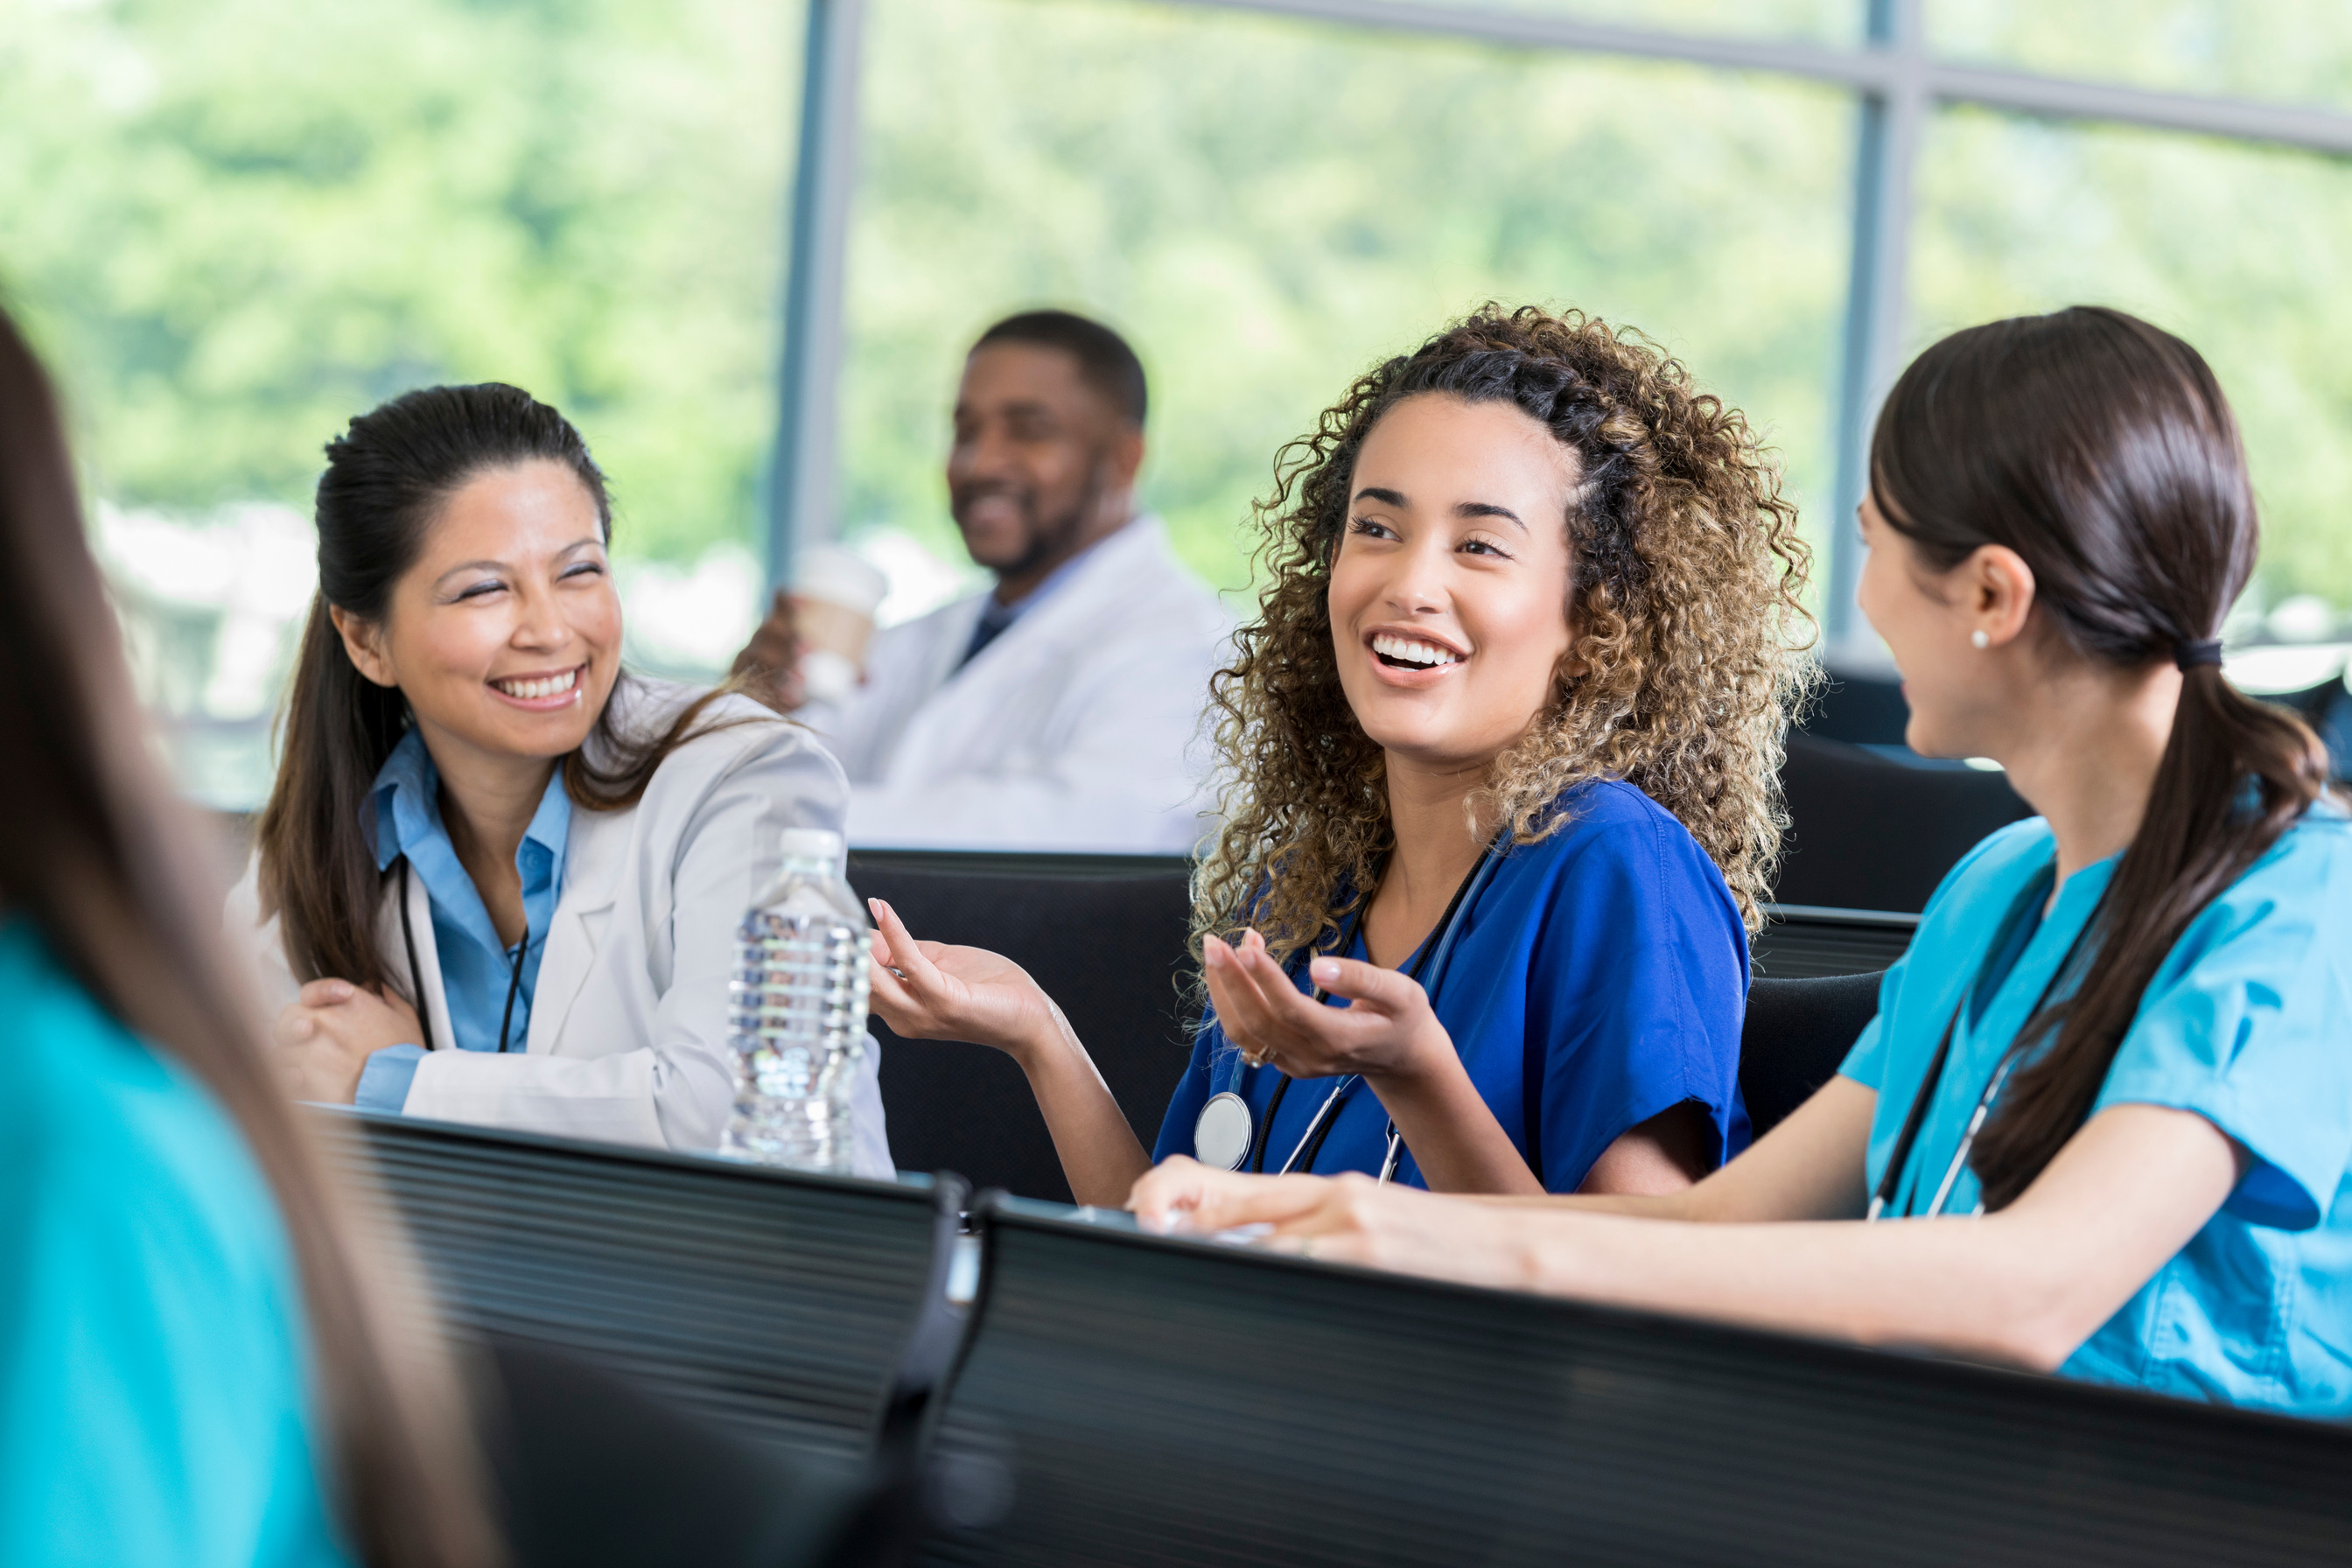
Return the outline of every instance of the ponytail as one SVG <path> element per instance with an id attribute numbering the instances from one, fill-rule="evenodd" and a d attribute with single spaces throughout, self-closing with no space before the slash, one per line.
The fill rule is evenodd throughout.
<path id="1" fill-rule="evenodd" d="M 400 690 L 371 682 L 352 665 L 321 594 L 313 599 L 279 735 L 283 760 L 258 826 L 263 906 L 277 912 L 289 964 L 299 978 L 339 977 L 362 988 L 380 989 L 392 981 L 374 939 L 383 881 L 365 825 L 369 793 L 407 724 L 407 708 Z"/>
<path id="2" fill-rule="evenodd" d="M 2285 710 L 2251 700 L 2230 685 L 2216 664 L 2187 668 L 2170 734 L 2141 823 L 2117 867 L 2086 945 L 2095 954 L 2079 988 L 2028 1020 L 2017 1036 L 2021 1044 L 2048 1038 L 2050 1047 L 2020 1065 L 1976 1142 L 1971 1161 L 1990 1211 L 2013 1204 L 2085 1121 L 2150 980 L 2193 919 L 2259 859 L 2325 790 L 2327 755 L 2308 728 Z"/>
<path id="3" fill-rule="evenodd" d="M 2155 973 L 2194 919 L 2266 853 L 2327 787 L 2326 752 L 2299 719 L 2240 694 L 2223 677 L 2214 631 L 2250 578 L 2258 554 L 2258 526 L 2238 427 L 2212 371 L 2189 343 L 2121 311 L 2080 306 L 2050 315 L 1998 321 L 1950 335 L 1914 361 L 1889 394 L 1872 442 L 1872 493 L 1883 516 L 1937 570 L 1949 571 L 1987 544 L 2014 550 L 2034 574 L 2033 618 L 2055 647 L 2109 668 L 2141 669 L 2166 658 L 2183 670 L 2171 731 L 2141 818 L 2089 931 L 2080 984 L 2029 1017 L 2011 1049 L 2022 1053 L 1972 1151 L 1988 1210 L 2013 1204 L 2085 1121 Z"/>

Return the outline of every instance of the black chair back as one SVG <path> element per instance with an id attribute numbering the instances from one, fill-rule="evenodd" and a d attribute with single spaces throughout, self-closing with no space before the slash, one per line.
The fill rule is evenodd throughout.
<path id="1" fill-rule="evenodd" d="M 910 1347 L 938 1364 L 947 1358 L 929 1350 L 964 1191 L 958 1183 L 932 1189 L 761 1169 L 730 1163 L 355 1112 L 319 1113 L 330 1157 L 369 1173 L 403 1220 L 447 1319 L 462 1335 L 517 1341 L 577 1355 L 751 1438 L 800 1451 L 864 1453 L 876 1445 L 898 1403 Z"/>
<path id="2" fill-rule="evenodd" d="M 850 879 L 857 893 L 889 902 L 917 938 L 992 949 L 1022 964 L 1062 1007 L 1147 1149 L 1156 1142 L 1162 1113 L 1190 1058 L 1189 1018 L 1178 984 L 1184 972 L 1190 904 L 1187 861 L 1153 858 L 963 855 L 859 851 L 851 855 Z M 902 1040 L 876 1018 L 871 1024 L 881 1048 L 880 1074 L 893 1156 L 901 1170 L 954 1170 L 980 1188 L 997 1188 L 1031 1197 L 1068 1203 L 1071 1194 L 1027 1080 L 1013 1061 L 992 1049 L 961 1043 Z"/>
<path id="3" fill-rule="evenodd" d="M 1876 1011 L 1880 973 L 1794 979 L 1757 978 L 1751 982 L 1742 1032 L 1738 1079 L 1755 1138 L 1761 1138 L 1832 1077 L 1843 1059 Z"/>
<path id="4" fill-rule="evenodd" d="M 2032 814 L 2001 773 L 1958 767 L 1921 766 L 1893 760 L 1856 744 L 1791 731 L 1782 775 L 1790 823 L 1774 897 L 1780 903 L 1874 910 L 1919 911 L 1947 872 L 1977 843 L 2001 826 Z"/>
<path id="5" fill-rule="evenodd" d="M 2002 1372 L 1142 1237 L 1006 1205 L 985 1214 L 989 1262 L 970 1352 L 948 1404 L 948 1429 L 1001 1446 L 1015 1471 L 1012 1512 L 992 1535 L 936 1542 L 930 1563 L 1322 1565 L 1623 1563 L 2285 1564 L 2352 1559 L 2352 1431 Z"/>
<path id="6" fill-rule="evenodd" d="M 1751 965 L 1754 977 L 1791 978 L 1847 975 L 1888 968 L 1907 949 L 1919 920 L 1916 913 L 1836 909 L 1789 904 L 1766 905 L 1766 923 L 1751 941 Z"/>
<path id="7" fill-rule="evenodd" d="M 483 1442 L 513 1568 L 652 1568 L 657 1564 L 693 1563 L 698 1568 L 881 1568 L 908 1560 L 922 1527 L 923 1510 L 912 1486 L 892 1483 L 884 1466 L 830 1457 L 795 1456 L 689 1413 L 606 1371 L 597 1361 L 502 1335 L 485 1341 L 478 1363 Z"/>

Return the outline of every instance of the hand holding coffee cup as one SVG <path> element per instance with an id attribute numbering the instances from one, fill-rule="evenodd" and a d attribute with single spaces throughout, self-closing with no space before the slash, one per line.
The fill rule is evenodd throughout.
<path id="1" fill-rule="evenodd" d="M 883 574 L 845 547 L 826 543 L 806 551 L 798 561 L 793 585 L 778 591 L 769 615 L 735 662 L 737 673 L 754 672 L 753 694 L 781 711 L 793 711 L 809 701 L 838 702 L 862 679 L 864 655 L 875 628 L 875 615 L 888 586 Z"/>

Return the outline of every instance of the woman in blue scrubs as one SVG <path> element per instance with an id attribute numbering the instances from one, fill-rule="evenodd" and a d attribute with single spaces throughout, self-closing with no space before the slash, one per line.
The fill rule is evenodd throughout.
<path id="1" fill-rule="evenodd" d="M 1116 1205 L 1155 1158 L 1191 1153 L 1258 1170 L 1360 1171 L 1454 1192 L 1671 1191 L 1719 1164 L 1747 1141 L 1736 1079 L 1748 944 L 1777 846 L 1773 777 L 1803 554 L 1774 468 L 1744 426 L 1651 346 L 1597 321 L 1530 310 L 1481 312 L 1366 375 L 1286 455 L 1261 519 L 1259 611 L 1213 687 L 1224 819 L 1197 880 L 1194 921 L 1210 1010 L 1153 1152 L 1147 1154 L 1059 1013 L 1020 970 L 993 954 L 921 942 L 880 905 L 874 1005 L 900 1034 L 992 1044 L 1022 1062 L 1080 1201 Z"/>
<path id="2" fill-rule="evenodd" d="M 2080 309 L 1970 329 L 1927 351 L 1890 394 L 1874 438 L 1861 604 L 1905 672 L 1911 745 L 1927 755 L 1992 755 L 2040 816 L 1990 837 L 1948 876 L 1838 1077 L 1748 1153 L 1683 1194 L 1507 1209 L 1295 1179 L 1274 1183 L 1171 1163 L 1139 1185 L 1139 1215 L 1165 1229 L 1269 1224 L 1275 1247 L 1414 1272 L 1966 1354 L 2186 1396 L 2321 1415 L 2352 1413 L 2352 1061 L 2343 1033 L 2352 985 L 2352 823 L 2326 790 L 2326 756 L 2296 719 L 2241 697 L 2221 674 L 2218 629 L 2256 561 L 2255 511 L 2235 422 L 2210 372 L 2189 344 L 2118 311 Z"/>
<path id="3" fill-rule="evenodd" d="M 326 1568 L 341 1563 L 486 1565 L 503 1560 L 467 1461 L 471 1436 L 450 1370 L 425 1353 L 425 1323 L 411 1316 L 393 1333 L 368 1289 L 396 1271 L 397 1258 L 361 1259 L 333 1173 L 314 1154 L 264 1055 L 261 1021 L 243 1004 L 202 873 L 205 833 L 154 778 L 112 612 L 86 542 L 57 407 L 46 378 L 11 323 L 0 315 L 0 729 L 10 740 L 0 778 L 0 1563 L 14 1568 Z"/>

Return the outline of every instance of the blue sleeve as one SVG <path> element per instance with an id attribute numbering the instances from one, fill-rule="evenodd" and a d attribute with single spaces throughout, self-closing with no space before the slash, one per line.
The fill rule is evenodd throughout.
<path id="1" fill-rule="evenodd" d="M 2158 971 L 2120 1047 L 2092 1113 L 2123 1102 L 2153 1104 L 2199 1113 L 2250 1152 L 2252 1163 L 2224 1206 L 2248 1224 L 2296 1231 L 2315 1226 L 2332 1205 L 2352 1158 L 2352 1053 L 2345 1049 L 2342 1020 L 2352 1016 L 2352 835 L 2338 825 L 2312 825 L 2294 830 L 2294 854 L 2273 853 L 2199 916 Z M 2310 842 L 2323 833 L 2336 842 Z"/>
<path id="2" fill-rule="evenodd" d="M 1223 1042 L 1223 1031 L 1216 1027 L 1213 1014 L 1205 1016 L 1195 1036 L 1191 1062 L 1176 1087 L 1151 1154 L 1155 1163 L 1176 1154 L 1194 1154 L 1194 1130 L 1200 1112 L 1210 1097 L 1212 1081 L 1211 1064 L 1214 1049 Z"/>
<path id="3" fill-rule="evenodd" d="M 1623 1132 L 1686 1100 L 1702 1104 L 1714 1122 L 1718 1163 L 1744 1147 L 1747 1122 L 1738 1097 L 1738 1061 L 1748 976 L 1747 932 L 1719 873 L 1678 823 L 1660 816 L 1596 836 L 1562 871 L 1533 951 L 1528 986 L 1528 1039 L 1545 1041 L 1538 1085 L 1530 1085 L 1539 1107 L 1538 1167 L 1548 1192 L 1574 1192 L 1602 1152 Z"/>
<path id="4" fill-rule="evenodd" d="M 1864 1028 L 1841 1064 L 1837 1073 L 1877 1092 L 1885 1085 L 1886 1047 L 1885 1023 L 1895 1008 L 1908 956 L 1907 951 L 1904 958 L 1899 958 L 1882 975 L 1876 1012 Z"/>
<path id="5" fill-rule="evenodd" d="M 353 1102 L 357 1109 L 394 1113 L 402 1111 L 424 1050 L 418 1045 L 404 1044 L 377 1049 L 369 1055 L 356 1089 Z"/>

